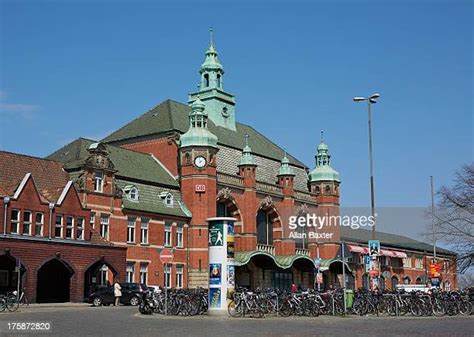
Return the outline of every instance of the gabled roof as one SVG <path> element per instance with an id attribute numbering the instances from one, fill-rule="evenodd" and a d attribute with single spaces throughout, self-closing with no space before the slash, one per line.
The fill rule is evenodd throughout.
<path id="1" fill-rule="evenodd" d="M 380 240 L 381 246 L 406 249 L 422 252 L 433 252 L 433 246 L 424 242 L 412 239 L 404 236 L 382 232 L 376 232 L 376 239 Z M 341 232 L 340 236 L 342 241 L 351 242 L 367 245 L 369 240 L 371 240 L 371 231 L 363 229 L 352 229 L 347 226 L 341 226 Z M 448 255 L 456 255 L 456 253 L 442 248 L 436 247 L 437 253 Z"/>
<path id="2" fill-rule="evenodd" d="M 13 153 L 4 151 L 0 151 L 0 195 L 5 196 L 13 196 L 15 192 L 28 173 L 31 173 L 40 196 L 49 201 L 55 201 L 59 198 L 69 179 L 67 172 L 63 168 L 63 164 L 55 161 L 46 159 Z"/>
<path id="3" fill-rule="evenodd" d="M 117 171 L 116 176 L 126 178 L 133 180 L 151 183 L 168 186 L 175 189 L 179 188 L 178 182 L 162 164 L 152 155 L 134 151 L 118 147 L 108 144 L 107 148 L 110 158 L 114 165 Z M 47 157 L 64 163 L 66 171 L 74 171 L 82 168 L 85 160 L 90 154 L 87 150 L 91 144 L 95 143 L 94 141 L 82 138 L 79 138 Z"/>
<path id="4" fill-rule="evenodd" d="M 102 141 L 111 143 L 118 142 L 122 142 L 133 138 L 176 131 L 182 134 L 188 130 L 189 126 L 189 114 L 191 110 L 189 106 L 172 100 L 166 100 L 103 139 Z M 236 131 L 215 125 L 210 119 L 208 125 L 210 131 L 218 137 L 218 143 L 227 146 L 241 150 L 245 147 L 245 135 L 249 134 L 249 145 L 252 149 L 253 153 L 279 161 L 284 157 L 285 151 L 256 130 L 249 126 L 241 123 L 236 123 Z M 305 165 L 292 156 L 288 155 L 291 164 L 306 168 Z"/>

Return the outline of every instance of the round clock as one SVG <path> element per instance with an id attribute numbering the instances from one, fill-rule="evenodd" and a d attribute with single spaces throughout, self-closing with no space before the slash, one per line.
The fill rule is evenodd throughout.
<path id="1" fill-rule="evenodd" d="M 199 156 L 195 158 L 194 161 L 195 166 L 199 168 L 203 168 L 206 164 L 206 160 L 203 156 Z"/>

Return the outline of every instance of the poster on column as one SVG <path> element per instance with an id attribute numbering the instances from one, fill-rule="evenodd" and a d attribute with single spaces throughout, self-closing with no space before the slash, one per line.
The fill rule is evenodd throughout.
<path id="1" fill-rule="evenodd" d="M 221 306 L 221 289 L 219 288 L 210 288 L 209 291 L 209 307 L 212 308 L 220 308 Z"/>
<path id="2" fill-rule="evenodd" d="M 235 266 L 233 265 L 228 265 L 227 268 L 227 286 L 230 287 L 235 287 Z"/>
<path id="3" fill-rule="evenodd" d="M 224 238 L 223 223 L 211 223 L 209 227 L 209 246 L 223 246 L 224 242 L 223 241 Z"/>
<path id="4" fill-rule="evenodd" d="M 222 264 L 214 263 L 212 264 L 210 264 L 209 279 L 209 284 L 212 285 L 221 285 L 222 269 Z"/>

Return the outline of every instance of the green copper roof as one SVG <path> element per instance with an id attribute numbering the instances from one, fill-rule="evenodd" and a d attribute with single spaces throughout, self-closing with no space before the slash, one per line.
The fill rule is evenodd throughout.
<path id="1" fill-rule="evenodd" d="M 109 153 L 110 158 L 114 165 L 117 171 L 115 176 L 121 177 L 173 187 L 179 189 L 179 184 L 164 166 L 151 155 L 133 151 L 107 144 L 106 146 Z M 46 158 L 64 163 L 66 171 L 80 169 L 83 165 L 85 159 L 89 156 L 88 147 L 96 142 L 83 138 L 79 138 L 63 147 Z"/>
<path id="2" fill-rule="evenodd" d="M 159 136 L 171 132 L 176 131 L 182 134 L 186 132 L 189 128 L 189 115 L 191 108 L 185 104 L 170 100 L 166 100 L 103 139 L 104 142 L 108 142 L 120 144 L 128 142 L 127 140 L 139 137 L 148 137 L 154 135 Z M 250 126 L 237 122 L 235 131 L 222 127 L 216 126 L 211 119 L 208 119 L 208 128 L 212 133 L 218 137 L 218 144 L 241 150 L 245 147 L 245 135 L 249 135 L 251 142 L 252 154 L 270 158 L 274 160 L 280 161 L 285 152 L 265 136 L 260 133 Z M 306 167 L 302 162 L 287 154 L 291 164 L 300 167 Z"/>
<path id="3" fill-rule="evenodd" d="M 277 175 L 281 176 L 285 175 L 286 176 L 293 176 L 295 175 L 293 170 L 291 166 L 289 164 L 289 160 L 285 154 L 285 157 L 282 159 L 281 164 L 279 170 L 279 174 Z"/>
<path id="4" fill-rule="evenodd" d="M 217 147 L 218 138 L 208 130 L 207 126 L 208 124 L 208 117 L 205 111 L 205 105 L 198 97 L 191 105 L 192 110 L 189 116 L 190 126 L 187 132 L 181 136 L 180 141 L 180 147 L 193 146 L 206 146 Z"/>
<path id="5" fill-rule="evenodd" d="M 248 144 L 248 140 L 249 136 L 247 135 L 245 136 L 246 140 L 246 144 L 242 152 L 242 156 L 240 161 L 240 165 L 256 165 L 253 157 L 251 153 L 252 150 Z"/>
<path id="6" fill-rule="evenodd" d="M 220 70 L 223 74 L 223 68 L 220 62 L 218 57 L 218 53 L 214 45 L 213 38 L 213 32 L 211 28 L 211 38 L 210 45 L 205 54 L 206 55 L 204 63 L 201 65 L 201 69 L 200 72 L 202 73 L 207 71 L 216 70 Z"/>
<path id="7" fill-rule="evenodd" d="M 331 155 L 330 157 L 328 146 L 321 139 L 321 143 L 317 146 L 317 155 L 315 156 L 316 160 L 316 168 L 309 173 L 309 182 L 326 181 L 335 181 L 340 182 L 339 173 L 330 166 L 330 161 Z"/>

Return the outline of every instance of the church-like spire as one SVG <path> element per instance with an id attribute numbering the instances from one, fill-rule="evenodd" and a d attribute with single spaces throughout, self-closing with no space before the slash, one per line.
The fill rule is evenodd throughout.
<path id="1" fill-rule="evenodd" d="M 256 166 L 254 165 L 256 165 L 253 157 L 251 153 L 252 150 L 251 149 L 248 143 L 249 135 L 245 135 L 245 144 L 246 144 L 243 150 L 239 166 L 248 165 Z"/>
<path id="2" fill-rule="evenodd" d="M 223 85 L 222 79 L 224 72 L 222 65 L 218 57 L 218 53 L 214 45 L 213 28 L 210 28 L 210 43 L 208 48 L 205 54 L 205 60 L 201 67 L 200 71 L 201 75 L 201 90 L 205 90 L 208 88 L 216 88 L 223 89 L 222 83 Z"/>
<path id="3" fill-rule="evenodd" d="M 320 143 L 317 148 L 317 153 L 315 157 L 316 161 L 316 168 L 310 172 L 309 177 L 310 182 L 319 181 L 335 181 L 339 182 L 339 173 L 331 167 L 330 162 L 331 155 L 330 155 L 328 146 L 324 142 L 324 134 L 322 129 L 321 132 L 321 139 Z"/>
<path id="4" fill-rule="evenodd" d="M 217 137 L 208 130 L 208 116 L 205 110 L 205 105 L 200 98 L 198 94 L 196 99 L 191 105 L 191 111 L 189 115 L 189 120 L 190 124 L 189 128 L 187 132 L 181 136 L 180 141 L 180 147 L 191 146 L 208 146 L 217 147 Z"/>
<path id="5" fill-rule="evenodd" d="M 278 176 L 287 175 L 295 176 L 294 175 L 293 169 L 290 165 L 290 162 L 288 158 L 287 157 L 287 153 L 285 148 L 285 152 L 284 157 L 281 161 L 281 166 L 280 164 L 279 172 Z"/>

